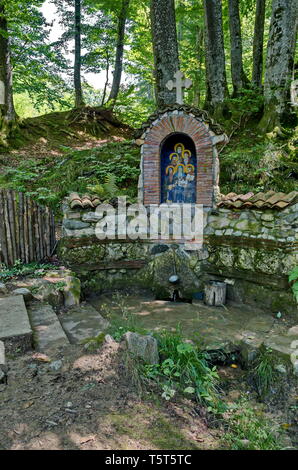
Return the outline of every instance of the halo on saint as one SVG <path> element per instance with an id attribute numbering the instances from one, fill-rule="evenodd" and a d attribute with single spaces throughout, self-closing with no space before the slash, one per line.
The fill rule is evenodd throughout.
<path id="1" fill-rule="evenodd" d="M 170 154 L 169 158 L 172 162 L 172 159 L 176 157 L 178 162 L 179 157 L 178 153 L 173 152 L 173 153 Z"/>
<path id="2" fill-rule="evenodd" d="M 173 171 L 174 174 L 176 171 L 175 167 L 173 165 L 169 165 L 166 169 L 166 175 L 168 175 L 170 169 L 174 170 Z"/>
<path id="3" fill-rule="evenodd" d="M 190 169 L 193 174 L 195 172 L 195 168 L 194 165 L 190 164 L 189 164 L 187 165 L 186 166 L 186 170 L 189 170 Z"/>
<path id="4" fill-rule="evenodd" d="M 177 143 L 174 147 L 174 151 L 177 152 L 179 147 L 181 148 L 182 154 L 185 150 L 185 148 L 184 144 L 180 143 Z"/>

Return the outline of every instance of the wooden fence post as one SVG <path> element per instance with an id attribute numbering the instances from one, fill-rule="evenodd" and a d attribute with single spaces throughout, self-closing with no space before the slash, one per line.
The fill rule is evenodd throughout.
<path id="1" fill-rule="evenodd" d="M 25 195 L 11 190 L 0 190 L 0 261 L 2 261 L 8 266 L 14 265 L 17 260 L 27 263 L 37 261 L 41 261 L 50 255 L 55 245 L 55 224 L 53 212 L 47 207 L 42 207 Z"/>

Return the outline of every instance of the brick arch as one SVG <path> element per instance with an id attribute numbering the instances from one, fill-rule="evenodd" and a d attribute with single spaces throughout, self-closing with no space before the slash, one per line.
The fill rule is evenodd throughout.
<path id="1" fill-rule="evenodd" d="M 143 164 L 142 169 L 143 179 L 144 201 L 145 205 L 160 203 L 160 193 L 161 189 L 160 174 L 160 156 L 161 146 L 167 137 L 175 133 L 182 133 L 188 135 L 193 141 L 195 145 L 197 161 L 197 166 L 196 203 L 212 207 L 213 199 L 213 147 L 210 133 L 206 125 L 193 117 L 186 114 L 163 115 L 147 132 L 144 140 L 143 149 Z"/>

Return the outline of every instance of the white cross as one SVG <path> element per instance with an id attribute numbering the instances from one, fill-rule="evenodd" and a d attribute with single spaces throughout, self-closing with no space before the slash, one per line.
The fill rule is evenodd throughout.
<path id="1" fill-rule="evenodd" d="M 176 80 L 175 81 L 171 80 L 168 81 L 166 85 L 166 86 L 170 92 L 171 90 L 172 92 L 173 88 L 176 88 L 176 102 L 179 104 L 183 104 L 183 88 L 189 89 L 192 85 L 192 81 L 188 78 L 184 79 L 184 74 L 180 71 L 178 70 L 174 75 L 174 76 Z"/>

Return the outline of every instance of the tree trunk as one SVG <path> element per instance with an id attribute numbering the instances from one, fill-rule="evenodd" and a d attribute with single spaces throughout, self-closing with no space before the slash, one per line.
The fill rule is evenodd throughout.
<path id="1" fill-rule="evenodd" d="M 197 25 L 196 30 L 196 42 L 197 60 L 198 70 L 196 71 L 195 78 L 193 86 L 193 106 L 199 107 L 200 105 L 204 70 L 203 72 L 204 64 L 204 29 Z"/>
<path id="2" fill-rule="evenodd" d="M 174 74 L 179 68 L 178 45 L 177 38 L 175 12 L 175 5 L 174 0 L 151 0 L 151 20 L 154 60 L 155 64 L 155 85 L 157 106 L 161 108 L 167 105 L 176 103 L 176 88 L 171 91 L 166 88 L 167 81 L 174 79 Z"/>
<path id="3" fill-rule="evenodd" d="M 111 101 L 112 106 L 114 105 L 118 95 L 120 87 L 123 65 L 124 42 L 125 32 L 125 26 L 127 18 L 130 0 L 123 0 L 120 15 L 118 19 L 118 27 L 117 42 L 116 53 L 115 66 L 113 76 L 113 81 L 111 90 L 109 98 L 109 101 Z"/>
<path id="4" fill-rule="evenodd" d="M 262 88 L 263 61 L 263 53 L 264 33 L 265 11 L 266 4 L 266 0 L 257 0 L 256 8 L 255 25 L 254 29 L 253 50 L 253 62 L 252 81 L 253 85 L 257 88 Z"/>
<path id="5" fill-rule="evenodd" d="M 248 84 L 248 80 L 245 74 L 243 69 L 242 52 L 242 47 L 241 26 L 239 10 L 239 0 L 228 0 L 229 14 L 230 39 L 231 51 L 231 68 L 233 88 L 234 92 L 233 95 L 235 96 L 239 95 L 241 89 L 246 88 Z"/>
<path id="6" fill-rule="evenodd" d="M 0 79 L 1 83 L 0 96 L 0 144 L 7 146 L 7 138 L 15 123 L 17 118 L 13 101 L 13 91 L 12 87 L 13 83 L 9 41 L 8 34 L 7 21 L 5 15 L 5 4 L 3 0 L 0 3 Z M 2 31 L 5 34 L 1 34 Z"/>
<path id="7" fill-rule="evenodd" d="M 106 56 L 106 78 L 103 93 L 101 104 L 101 106 L 104 106 L 105 102 L 106 95 L 109 79 L 110 62 L 109 57 L 109 53 L 107 49 Z"/>
<path id="8" fill-rule="evenodd" d="M 74 72 L 74 76 L 75 98 L 75 107 L 79 107 L 84 106 L 84 102 L 83 97 L 81 81 L 81 0 L 75 0 L 75 51 Z"/>
<path id="9" fill-rule="evenodd" d="M 260 130 L 264 133 L 272 130 L 277 126 L 279 127 L 281 123 L 289 117 L 291 105 L 290 98 L 290 92 L 291 82 L 294 66 L 294 60 L 295 46 L 297 31 L 297 22 L 298 4 L 297 0 L 273 0 L 271 20 L 267 50 L 266 71 L 265 75 L 264 92 L 265 104 L 263 117 L 259 125 Z"/>
<path id="10" fill-rule="evenodd" d="M 206 81 L 207 84 L 206 101 L 207 108 L 209 108 L 216 118 L 221 119 L 224 105 L 224 101 L 228 94 L 226 78 L 224 45 L 222 21 L 222 7 L 221 0 L 204 0 L 205 22 L 206 71 L 207 78 Z"/>

